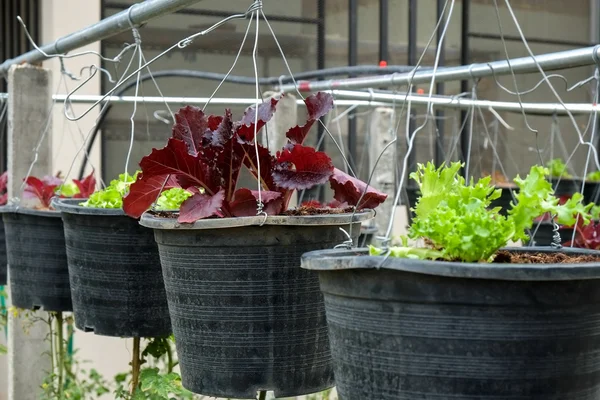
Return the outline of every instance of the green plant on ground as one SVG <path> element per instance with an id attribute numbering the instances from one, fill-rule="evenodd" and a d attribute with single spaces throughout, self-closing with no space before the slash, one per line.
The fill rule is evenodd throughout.
<path id="1" fill-rule="evenodd" d="M 49 328 L 48 340 L 50 341 L 50 349 L 48 353 L 51 360 L 51 368 L 42 385 L 43 392 L 41 400 L 93 400 L 104 394 L 110 393 L 109 385 L 95 369 L 82 367 L 85 362 L 76 359 L 77 351 L 69 352 L 69 342 L 72 338 L 73 332 L 73 318 L 60 312 L 50 312 L 46 321 Z"/>
<path id="2" fill-rule="evenodd" d="M 410 177 L 418 183 L 422 194 L 414 208 L 415 216 L 408 235 L 402 238 L 402 246 L 390 248 L 390 255 L 396 257 L 427 259 L 439 259 L 470 262 L 488 262 L 492 260 L 496 252 L 511 241 L 528 240 L 527 231 L 531 228 L 536 218 L 546 213 L 554 216 L 559 224 L 574 225 L 579 214 L 584 223 L 589 223 L 591 215 L 589 213 L 593 204 L 582 205 L 582 194 L 576 193 L 562 205 L 554 194 L 552 186 L 545 178 L 549 170 L 539 166 L 533 166 L 525 180 L 517 176 L 514 180 L 520 190 L 515 193 L 516 205 L 511 204 L 507 217 L 499 214 L 500 207 L 489 208 L 491 201 L 501 196 L 501 189 L 495 189 L 489 176 L 480 179 L 475 183 L 472 178 L 469 184 L 458 173 L 463 164 L 456 162 L 449 166 L 443 165 L 437 169 L 431 162 L 426 165 L 419 164 L 416 172 L 412 173 Z M 413 247 L 408 245 L 408 238 L 423 241 L 423 247 Z M 370 251 L 372 255 L 381 255 L 385 251 L 372 246 Z"/>
<path id="3" fill-rule="evenodd" d="M 552 178 L 556 178 L 571 179 L 574 177 L 569 173 L 567 171 L 567 166 L 561 159 L 557 158 L 550 160 L 547 164 L 547 168 L 548 170 L 547 175 Z"/>
<path id="4" fill-rule="evenodd" d="M 134 355 L 131 365 L 131 370 L 125 373 L 119 374 L 115 377 L 117 387 L 114 393 L 116 399 L 129 400 L 152 400 L 193 399 L 194 395 L 182 387 L 180 375 L 173 370 L 178 364 L 174 350 L 174 338 L 172 336 L 165 338 L 150 338 L 143 351 L 139 352 L 139 344 L 134 343 Z"/>

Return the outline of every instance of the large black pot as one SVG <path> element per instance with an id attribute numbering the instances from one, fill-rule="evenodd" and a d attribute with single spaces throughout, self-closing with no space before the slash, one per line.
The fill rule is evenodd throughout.
<path id="1" fill-rule="evenodd" d="M 42 309 L 46 311 L 72 311 L 72 304 L 64 236 L 62 220 L 58 211 L 46 211 L 30 209 L 21 207 L 17 208 L 5 206 L 1 209 L 6 239 L 6 247 L 8 264 L 11 301 L 13 305 L 19 308 L 33 310 Z"/>
<path id="2" fill-rule="evenodd" d="M 158 251 L 152 230 L 139 225 L 138 221 L 125 215 L 121 209 L 106 209 L 90 208 L 79 206 L 83 199 L 61 199 L 54 202 L 54 207 L 62 212 L 76 328 L 100 335 L 122 337 L 155 337 L 166 336 L 171 333 L 170 321 Z"/>
<path id="3" fill-rule="evenodd" d="M 505 216 L 508 215 L 508 210 L 511 209 L 511 203 L 515 203 L 515 199 L 513 198 L 514 194 L 518 193 L 519 189 L 518 187 L 504 187 L 496 186 L 497 189 L 501 189 L 501 194 L 499 198 L 492 201 L 489 208 L 501 207 L 500 214 Z"/>
<path id="4" fill-rule="evenodd" d="M 317 276 L 300 268 L 300 256 L 307 251 L 328 248 L 342 243 L 347 239 L 340 227 L 349 232 L 352 221 L 351 235 L 355 241 L 360 232 L 360 222 L 373 217 L 374 213 L 370 211 L 350 214 L 293 217 L 289 216 L 251 217 L 201 220 L 193 224 L 178 224 L 175 219 L 144 214 L 141 225 L 153 228 L 158 245 L 181 372 L 183 386 L 193 392 L 218 397 L 255 399 L 258 390 L 273 390 L 276 397 L 289 397 L 321 391 L 334 385 L 333 374 L 324 307 Z"/>
<path id="5" fill-rule="evenodd" d="M 554 400 L 598 400 L 600 394 L 600 262 L 581 264 L 478 264 L 390 258 L 367 256 L 363 250 L 328 250 L 306 253 L 302 258 L 302 267 L 318 271 L 325 302 L 338 393 L 343 400 L 423 400 L 427 399 Z M 566 252 L 600 255 L 599 251 L 562 249 Z M 551 252 L 548 248 L 522 249 L 513 251 Z"/>
<path id="6" fill-rule="evenodd" d="M 7 284 L 7 260 L 6 245 L 4 225 L 3 222 L 0 226 L 0 286 Z"/>
<path id="7" fill-rule="evenodd" d="M 583 182 L 579 179 L 571 179 L 561 178 L 560 180 L 556 178 L 549 179 L 554 190 L 554 194 L 558 197 L 563 196 L 570 196 L 576 193 L 581 192 Z"/>
<path id="8" fill-rule="evenodd" d="M 600 204 L 600 182 L 586 181 L 583 189 L 584 203 L 590 203 Z"/>

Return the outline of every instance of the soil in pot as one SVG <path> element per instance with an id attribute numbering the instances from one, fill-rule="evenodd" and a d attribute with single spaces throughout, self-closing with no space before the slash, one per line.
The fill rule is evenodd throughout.
<path id="1" fill-rule="evenodd" d="M 323 300 L 316 275 L 300 268 L 300 256 L 309 250 L 329 248 L 345 241 L 346 237 L 340 228 L 350 231 L 351 216 L 347 214 L 306 216 L 251 217 L 201 220 L 193 224 L 179 225 L 174 219 L 160 218 L 145 214 L 141 221 L 142 225 L 154 228 L 160 254 L 170 313 L 180 363 L 183 387 L 196 393 L 218 397 L 255 399 L 258 390 L 273 390 L 276 397 L 288 397 L 317 392 L 333 386 L 333 375 Z M 355 214 L 351 234 L 355 240 L 360 231 L 360 221 L 373 217 L 373 212 Z"/>
<path id="2" fill-rule="evenodd" d="M 318 271 L 325 300 L 338 394 L 345 400 L 373 400 L 390 399 L 413 400 L 436 399 L 553 400 L 596 400 L 600 394 L 600 371 L 597 367 L 600 355 L 600 319 L 600 253 L 576 249 L 562 249 L 567 256 L 558 256 L 548 248 L 526 249 L 511 250 L 511 261 L 524 264 L 476 264 L 426 261 L 391 258 L 382 264 L 383 257 L 368 257 L 364 252 L 335 250 L 311 252 L 303 256 L 303 267 Z"/>
<path id="3" fill-rule="evenodd" d="M 41 309 L 48 311 L 72 311 L 72 305 L 63 226 L 59 211 L 45 211 L 20 208 L 9 210 L 5 209 L 2 214 L 6 238 L 6 246 L 11 292 L 11 302 L 15 307 L 32 310 Z"/>
<path id="4" fill-rule="evenodd" d="M 62 199 L 55 203 L 55 207 L 61 211 L 64 224 L 66 245 L 76 328 L 100 335 L 123 337 L 155 337 L 166 336 L 171 333 L 170 321 L 157 247 L 152 230 L 139 225 L 138 221 L 127 216 L 119 209 L 106 209 L 90 208 L 79 206 L 83 199 Z"/>

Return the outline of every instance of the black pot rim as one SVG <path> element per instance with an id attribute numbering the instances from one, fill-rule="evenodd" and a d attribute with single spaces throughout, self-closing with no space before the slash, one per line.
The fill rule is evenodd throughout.
<path id="1" fill-rule="evenodd" d="M 467 263 L 444 261 L 420 260 L 404 258 L 395 258 L 380 256 L 368 256 L 368 249 L 342 250 L 333 249 L 308 252 L 302 255 L 302 268 L 311 270 L 322 271 L 373 269 L 380 269 L 395 270 L 430 275 L 457 278 L 520 281 L 554 281 L 596 279 L 600 279 L 600 262 L 592 263 L 564 264 L 504 264 L 482 263 Z M 560 252 L 571 254 L 588 254 L 600 256 L 600 251 L 586 249 L 572 248 L 554 249 L 550 247 L 508 247 L 504 249 L 515 252 L 539 252 L 543 253 Z"/>
<path id="2" fill-rule="evenodd" d="M 168 218 L 156 216 L 147 212 L 142 215 L 140 222 L 141 225 L 152 229 L 169 230 L 193 230 L 216 229 L 250 226 L 275 225 L 302 226 L 347 225 L 346 224 L 362 222 L 373 218 L 375 214 L 374 210 L 364 210 L 354 213 L 335 214 L 304 216 L 270 216 L 266 217 L 262 216 L 204 219 L 189 224 L 177 222 L 177 218 Z"/>
<path id="3" fill-rule="evenodd" d="M 10 205 L 0 206 L 0 214 L 17 214 L 38 216 L 47 217 L 60 218 L 60 212 L 56 210 L 43 210 L 28 208 L 13 204 L 8 204 Z"/>
<path id="4" fill-rule="evenodd" d="M 81 198 L 77 199 L 67 198 L 53 198 L 52 203 L 53 207 L 57 209 L 60 212 L 68 214 L 88 215 L 105 216 L 124 216 L 126 215 L 122 209 L 113 209 L 89 207 L 80 206 L 80 203 L 84 202 L 88 199 Z"/>

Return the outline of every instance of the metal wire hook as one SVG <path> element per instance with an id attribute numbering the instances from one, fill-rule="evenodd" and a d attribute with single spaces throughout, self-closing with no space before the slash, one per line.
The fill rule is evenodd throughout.
<path id="1" fill-rule="evenodd" d="M 347 231 L 340 227 L 339 230 L 343 232 L 347 239 L 342 243 L 335 246 L 334 245 L 334 249 L 345 249 L 349 250 L 352 249 L 354 243 L 350 235 Z"/>
<path id="2" fill-rule="evenodd" d="M 262 0 L 256 0 L 250 6 L 245 13 L 232 15 L 216 23 L 210 27 L 202 31 L 188 37 L 184 39 L 177 43 L 177 47 L 181 49 L 185 48 L 193 42 L 196 37 L 204 35 L 211 32 L 227 22 L 234 19 L 244 19 L 250 16 L 251 17 L 255 11 L 261 10 L 263 6 L 262 4 Z"/>
<path id="3" fill-rule="evenodd" d="M 93 109 L 99 104 L 106 100 L 110 96 L 120 87 L 139 72 L 167 54 L 175 48 L 183 48 L 190 44 L 185 42 L 189 39 L 193 39 L 201 34 L 204 34 L 213 30 L 215 26 L 213 26 L 207 30 L 190 36 L 176 43 L 153 58 L 148 61 L 124 78 L 121 79 L 120 82 L 111 89 L 79 116 L 68 115 L 65 110 L 65 118 L 71 121 L 76 121 L 81 119 L 87 115 Z M 258 0 L 251 5 L 246 13 L 242 14 L 237 14 L 227 18 L 214 25 L 218 26 L 224 22 L 235 18 L 238 19 L 246 18 L 248 15 L 252 15 L 251 11 L 260 10 L 262 7 L 262 1 Z M 80 85 L 68 95 L 70 96 L 82 86 Z M 137 44 L 134 44 L 127 47 L 126 49 L 132 46 L 137 48 Z M 181 46 L 184 42 L 186 45 Z M 66 101 L 68 97 L 64 100 Z"/>

